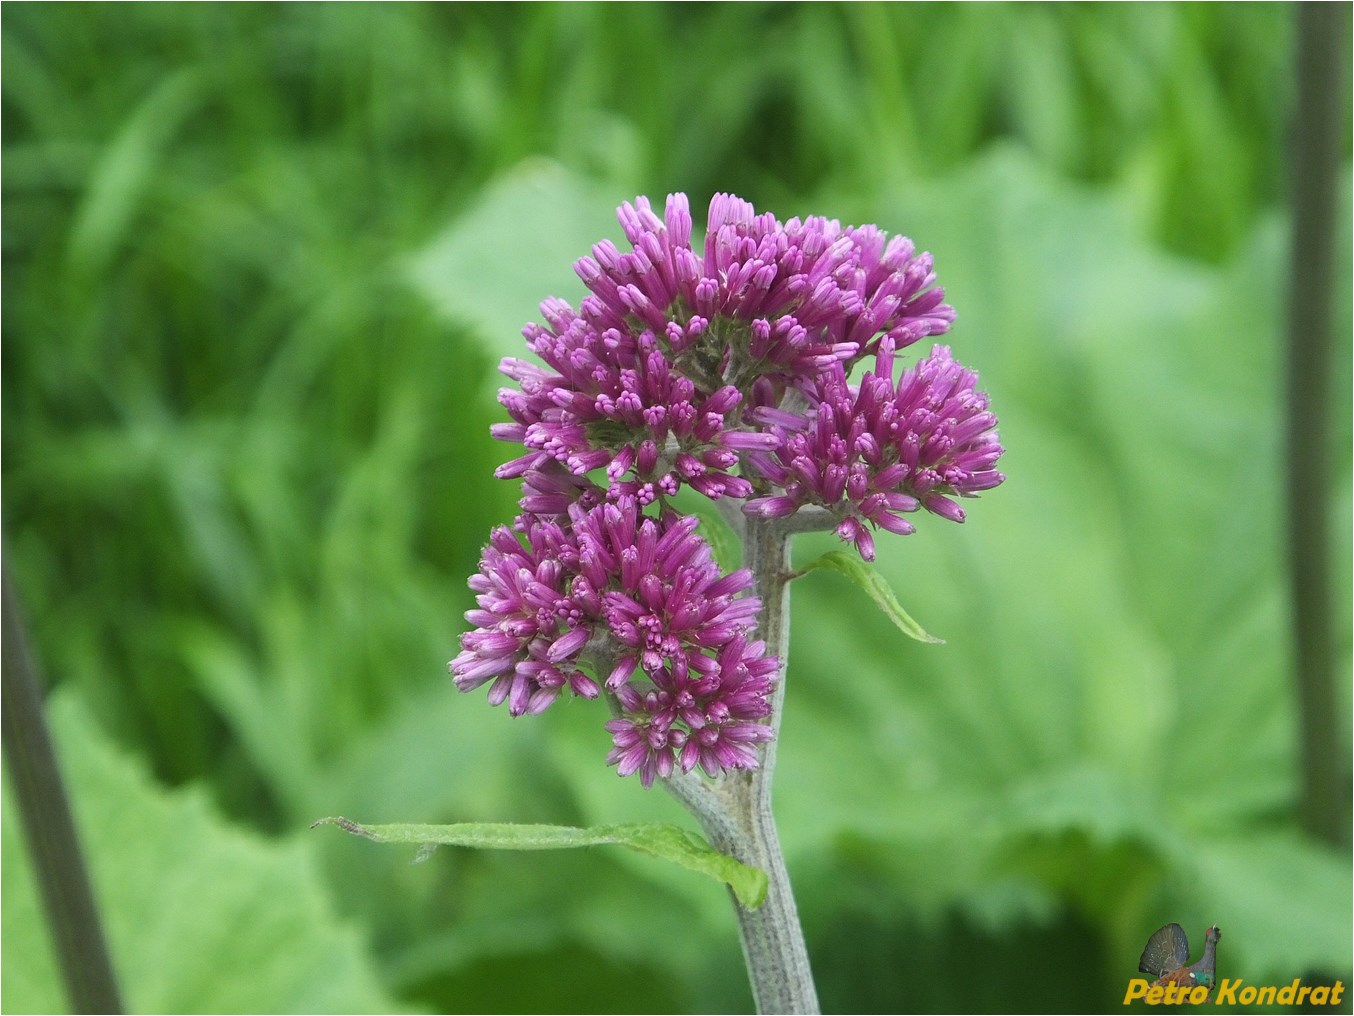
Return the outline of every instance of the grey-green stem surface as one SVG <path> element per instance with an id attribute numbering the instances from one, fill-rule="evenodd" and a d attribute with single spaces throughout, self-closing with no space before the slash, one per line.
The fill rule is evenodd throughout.
<path id="1" fill-rule="evenodd" d="M 779 660 L 779 672 L 769 722 L 777 736 L 766 745 L 761 766 L 756 771 L 731 773 L 712 785 L 693 773 L 665 781 L 670 791 L 696 816 L 714 847 L 766 872 L 770 883 L 764 905 L 754 910 L 743 907 L 730 895 L 739 921 L 741 940 L 756 1007 L 759 1013 L 811 1014 L 820 1011 L 803 935 L 772 812 L 771 792 L 785 689 L 789 623 L 789 534 L 800 527 L 786 525 L 787 520 L 748 519 L 744 530 L 744 565 L 752 572 L 762 604 L 758 632 Z"/>

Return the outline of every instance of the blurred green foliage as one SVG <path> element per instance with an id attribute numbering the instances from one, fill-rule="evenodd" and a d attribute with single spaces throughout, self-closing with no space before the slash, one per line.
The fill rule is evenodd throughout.
<path id="1" fill-rule="evenodd" d="M 490 527 L 511 517 L 513 485 L 493 481 L 494 365 L 545 296 L 580 297 L 570 261 L 616 228 L 611 209 L 638 193 L 734 191 L 783 217 L 816 212 L 907 233 L 932 252 L 960 321 L 949 339 L 982 376 L 1001 418 L 1009 482 L 976 504 L 963 528 L 934 521 L 906 540 L 881 541 L 881 565 L 911 614 L 946 646 L 911 643 L 837 575 L 800 579 L 777 808 L 824 1002 L 830 1011 L 1099 1011 L 1117 1006 L 1147 935 L 1165 921 L 1224 927 L 1219 970 L 1251 981 L 1350 973 L 1350 858 L 1297 833 L 1293 710 L 1281 533 L 1285 128 L 1292 92 L 1292 8 L 1278 5 L 9 5 L 3 8 L 3 497 L 6 549 L 53 695 L 53 720 L 127 996 L 142 1011 L 725 1011 L 750 1007 L 728 901 L 713 883 L 616 850 L 523 855 L 441 849 L 426 864 L 307 824 L 337 812 L 366 821 L 687 822 L 675 803 L 605 769 L 602 717 L 580 702 L 522 722 L 455 693 L 444 675 L 471 600 L 464 584 Z M 47 1011 L 61 1007 L 12 815 L 5 816 L 4 1010 Z M 1333 491 L 1339 561 L 1349 561 L 1350 353 L 1337 352 Z M 1343 176 L 1335 334 L 1349 335 L 1349 175 Z M 1348 570 L 1336 588 L 1344 715 L 1349 707 Z"/>

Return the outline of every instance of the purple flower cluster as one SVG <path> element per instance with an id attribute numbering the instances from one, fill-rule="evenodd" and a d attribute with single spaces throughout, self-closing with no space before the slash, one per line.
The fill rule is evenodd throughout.
<path id="1" fill-rule="evenodd" d="M 703 257 L 691 245 L 692 221 L 684 194 L 670 195 L 664 218 L 656 217 L 645 198 L 621 206 L 619 219 L 633 250 L 625 254 L 604 240 L 574 266 L 590 293 L 576 310 L 555 298 L 540 305 L 546 325 L 530 324 L 524 331 L 528 346 L 550 369 L 509 357 L 501 369 L 520 386 L 499 394 L 514 422 L 494 427 L 494 437 L 523 444 L 527 452 L 498 469 L 499 477 L 519 477 L 554 459 L 578 475 L 606 466 L 610 495 L 631 494 L 647 504 L 686 483 L 708 497 L 748 498 L 755 492 L 750 480 L 732 471 L 743 453 L 774 448 L 773 438 L 743 420 L 749 405 L 777 405 L 788 388 L 873 351 L 883 335 L 900 347 L 947 330 L 954 315 L 934 281 L 930 254 L 915 254 L 911 240 L 887 237 L 875 227 L 846 227 L 818 216 L 783 224 L 731 195 L 717 195 L 711 203 Z"/>
<path id="2" fill-rule="evenodd" d="M 526 545 L 505 527 L 495 531 L 470 584 L 480 607 L 466 614 L 475 629 L 462 637 L 463 651 L 450 663 L 457 687 L 466 692 L 490 681 L 489 701 L 496 705 L 506 701 L 513 715 L 542 712 L 567 688 L 583 698 L 597 698 L 602 688 L 581 667 L 610 671 L 604 683 L 625 714 L 608 725 L 616 747 L 609 758 L 624 776 L 638 771 L 644 784 L 699 765 L 708 775 L 756 765 L 755 745 L 770 738 L 770 728 L 756 720 L 767 715 L 776 666 L 762 642 L 747 640 L 761 603 L 748 593 L 753 581 L 745 569 L 722 576 L 707 544 L 695 534 L 695 517 L 644 517 L 636 500 L 624 495 L 616 502 L 569 509 L 566 524 L 525 513 L 519 520 Z"/>
<path id="3" fill-rule="evenodd" d="M 745 507 L 747 514 L 768 517 L 788 516 L 807 503 L 829 508 L 840 520 L 836 534 L 855 543 L 864 560 L 874 559 L 874 540 L 864 521 L 902 536 L 914 532 L 914 526 L 900 514 L 922 508 L 958 523 L 965 519 L 964 511 L 949 495 L 971 496 L 1002 483 L 1004 476 L 993 468 L 1002 453 L 986 395 L 973 388 L 978 376 L 953 360 L 949 348 L 940 346 L 893 383 L 893 341 L 886 336 L 880 344 L 874 373 L 866 373 L 859 387 L 848 384 L 841 368 L 821 374 L 810 394 L 811 410 L 800 415 L 769 407 L 755 410 L 754 417 L 770 426 L 778 440 L 774 455 L 755 455 L 753 466 L 784 493 L 752 499 Z"/>
<path id="4" fill-rule="evenodd" d="M 567 688 L 581 698 L 609 697 L 615 711 L 609 762 L 645 783 L 699 767 L 709 775 L 756 767 L 779 665 L 754 634 L 759 606 L 748 571 L 721 574 L 693 519 L 678 516 L 670 500 L 684 485 L 711 499 L 734 499 L 751 519 L 783 518 L 810 506 L 867 560 L 874 558 L 873 529 L 912 533 L 906 514 L 922 508 L 957 522 L 965 517 L 956 500 L 1001 484 L 996 421 L 974 375 L 939 346 L 894 381 L 894 354 L 920 339 L 948 332 L 955 315 L 935 282 L 932 258 L 904 238 L 819 217 L 780 222 L 730 194 L 713 197 L 702 249 L 692 246 L 692 221 L 685 195 L 674 194 L 660 219 L 643 196 L 618 210 L 630 251 L 604 240 L 574 266 L 589 292 L 576 309 L 554 297 L 540 305 L 544 323 L 525 327 L 527 346 L 544 364 L 508 357 L 500 368 L 517 386 L 499 391 L 511 421 L 493 426 L 494 437 L 522 446 L 495 474 L 523 482 L 516 531 L 496 529 L 470 584 L 479 600 L 451 670 L 462 691 L 489 684 L 489 700 L 516 715 L 542 712 Z M 869 356 L 875 363 L 857 385 L 847 380 L 854 366 Z"/>

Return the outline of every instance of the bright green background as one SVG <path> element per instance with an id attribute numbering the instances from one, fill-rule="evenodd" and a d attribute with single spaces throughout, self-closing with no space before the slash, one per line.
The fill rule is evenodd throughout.
<path id="1" fill-rule="evenodd" d="M 3 496 L 6 548 L 51 693 L 50 712 L 128 1004 L 140 1011 L 741 1011 L 751 1006 L 726 897 L 714 882 L 616 848 L 527 854 L 441 849 L 430 860 L 307 825 L 331 813 L 368 821 L 690 822 L 670 799 L 604 767 L 606 711 L 578 701 L 521 721 L 454 691 L 445 673 L 471 600 L 464 583 L 490 527 L 510 517 L 516 491 L 489 474 L 510 449 L 491 440 L 497 362 L 546 296 L 581 297 L 569 265 L 615 226 L 620 200 L 684 189 L 700 214 L 712 191 L 731 190 L 782 217 L 819 213 L 906 233 L 932 252 L 959 321 L 946 341 L 979 372 L 1000 416 L 1008 482 L 973 505 L 964 527 L 924 518 L 916 536 L 880 540 L 880 564 L 910 612 L 946 645 L 907 641 L 841 576 L 818 571 L 799 582 L 777 807 L 824 1006 L 830 1011 L 1116 1010 L 1147 934 L 1166 921 L 1223 927 L 1219 971 L 1255 983 L 1351 973 L 1350 858 L 1297 832 L 1295 720 L 1282 551 L 1282 328 L 1286 287 L 1285 128 L 1293 93 L 1293 10 L 1279 5 L 55 6 L 8 3 L 3 9 Z M 1345 770 L 1349 755 L 1349 173 L 1341 173 L 1332 490 L 1307 493 L 1331 500 Z M 3 1008 L 11 1012 L 63 1009 L 15 815 L 6 793 L 3 866 Z"/>

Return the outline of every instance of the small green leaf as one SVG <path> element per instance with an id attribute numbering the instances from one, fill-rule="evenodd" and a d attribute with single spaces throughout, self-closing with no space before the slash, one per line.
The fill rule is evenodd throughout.
<path id="1" fill-rule="evenodd" d="M 893 623 L 907 635 L 921 642 L 933 644 L 943 644 L 944 640 L 930 635 L 903 609 L 892 589 L 886 581 L 872 565 L 842 551 L 832 551 L 822 555 L 798 571 L 795 575 L 801 575 L 813 570 L 824 568 L 836 571 L 846 576 L 866 592 Z"/>
<path id="2" fill-rule="evenodd" d="M 406 843 L 425 847 L 431 844 L 491 849 L 540 850 L 614 844 L 669 861 L 728 884 L 742 905 L 752 910 L 761 905 L 767 893 L 767 874 L 711 848 L 698 834 L 667 823 L 635 823 L 584 828 L 537 824 L 491 823 L 463 823 L 447 825 L 417 824 L 389 824 L 365 826 L 342 817 L 330 817 L 314 822 L 312 827 L 328 824 L 337 825 L 345 831 L 383 843 Z"/>

